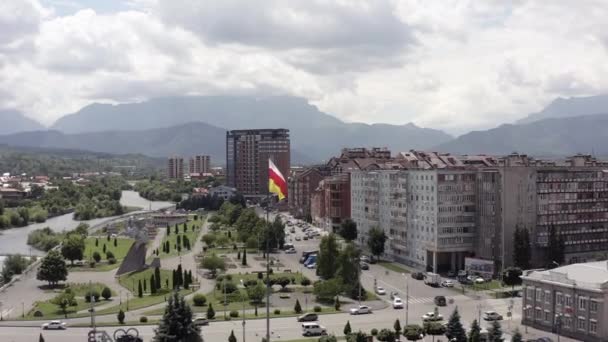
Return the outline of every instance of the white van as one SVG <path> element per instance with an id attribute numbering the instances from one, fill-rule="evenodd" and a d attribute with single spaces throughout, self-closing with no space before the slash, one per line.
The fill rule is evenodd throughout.
<path id="1" fill-rule="evenodd" d="M 302 332 L 303 336 L 310 336 L 327 335 L 327 333 L 326 328 L 322 326 L 315 322 L 305 322 L 307 323 L 302 323 L 302 327 L 303 331 Z"/>

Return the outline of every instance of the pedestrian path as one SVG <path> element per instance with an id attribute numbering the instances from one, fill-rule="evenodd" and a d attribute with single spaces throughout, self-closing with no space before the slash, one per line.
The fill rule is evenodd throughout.
<path id="1" fill-rule="evenodd" d="M 409 304 L 434 304 L 434 297 L 419 297 L 409 296 Z M 448 301 L 448 302 L 453 299 L 455 304 L 459 304 L 458 303 L 466 300 L 470 300 L 471 299 L 466 296 L 462 295 L 458 295 L 454 296 L 445 296 Z M 401 300 L 402 298 L 405 304 L 406 298 L 402 297 Z M 387 299 L 390 300 L 390 298 Z"/>

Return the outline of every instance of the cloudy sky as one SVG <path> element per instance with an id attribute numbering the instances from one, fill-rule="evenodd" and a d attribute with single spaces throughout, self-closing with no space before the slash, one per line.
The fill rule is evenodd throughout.
<path id="1" fill-rule="evenodd" d="M 457 1 L 445 0 L 332 0 L 258 0 L 1 0 L 0 5 L 0 108 L 15 108 L 46 124 L 91 102 L 131 102 L 159 96 L 193 94 L 288 94 L 304 97 L 324 111 L 347 121 L 402 123 L 411 122 L 456 133 L 512 121 L 539 110 L 554 98 L 608 93 L 608 3 L 604 0 Z"/>

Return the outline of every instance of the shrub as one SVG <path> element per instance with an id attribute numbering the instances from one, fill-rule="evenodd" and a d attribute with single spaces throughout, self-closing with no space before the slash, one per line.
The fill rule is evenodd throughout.
<path id="1" fill-rule="evenodd" d="M 233 280 L 232 279 L 232 275 L 231 274 L 227 274 L 226 276 L 225 274 L 225 278 L 229 281 Z"/>
<path id="2" fill-rule="evenodd" d="M 262 272 L 258 272 L 257 277 L 259 279 L 263 279 L 263 273 Z"/>
<path id="3" fill-rule="evenodd" d="M 92 257 L 97 263 L 101 261 L 101 254 L 100 256 L 99 252 L 95 251 L 92 256 Z"/>
<path id="4" fill-rule="evenodd" d="M 33 315 L 35 317 L 43 317 L 43 313 L 39 310 L 38 310 L 34 312 Z"/>
<path id="5" fill-rule="evenodd" d="M 110 259 L 115 258 L 115 257 L 113 253 L 114 252 L 108 251 L 106 253 L 106 257 L 108 260 L 109 261 Z"/>
<path id="6" fill-rule="evenodd" d="M 193 302 L 194 306 L 203 306 L 206 304 L 207 298 L 202 294 L 195 294 L 193 298 Z"/>
<path id="7" fill-rule="evenodd" d="M 121 309 L 120 309 L 117 315 L 117 319 L 120 324 L 124 324 L 125 314 L 123 310 Z"/>
<path id="8" fill-rule="evenodd" d="M 108 258 L 108 263 L 112 265 L 115 264 L 116 264 L 117 260 L 114 258 Z"/>
<path id="9" fill-rule="evenodd" d="M 317 305 L 318 306 L 314 306 L 314 312 L 320 312 L 322 311 L 322 307 Z"/>
<path id="10" fill-rule="evenodd" d="M 141 323 L 146 323 L 148 322 L 148 318 L 145 316 L 141 316 L 139 320 Z"/>
<path id="11" fill-rule="evenodd" d="M 235 318 L 239 316 L 239 315 L 238 311 L 234 310 L 232 311 L 230 311 L 229 316 Z"/>
<path id="12" fill-rule="evenodd" d="M 378 334 L 378 330 L 375 328 L 374 327 L 371 331 L 371 335 L 373 336 L 377 336 Z"/>
<path id="13" fill-rule="evenodd" d="M 92 293 L 93 298 L 95 302 L 99 302 L 100 297 L 100 293 L 96 290 L 93 290 Z"/>
<path id="14" fill-rule="evenodd" d="M 101 295 L 105 300 L 109 300 L 110 299 L 112 295 L 111 291 L 108 287 L 104 287 L 102 290 Z"/>
<path id="15" fill-rule="evenodd" d="M 275 309 L 274 312 L 275 315 L 280 315 L 281 311 L 280 309 Z"/>
<path id="16" fill-rule="evenodd" d="M 90 268 L 95 268 L 96 264 L 96 262 L 94 261 L 90 261 L 89 264 Z"/>

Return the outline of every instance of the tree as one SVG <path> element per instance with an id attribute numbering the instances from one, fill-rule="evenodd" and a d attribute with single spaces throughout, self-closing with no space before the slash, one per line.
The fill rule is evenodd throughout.
<path id="1" fill-rule="evenodd" d="M 99 242 L 97 237 L 95 240 L 95 247 L 98 247 L 98 244 Z"/>
<path id="2" fill-rule="evenodd" d="M 183 270 L 181 264 L 179 264 L 177 268 L 176 274 L 177 286 L 182 286 L 184 285 L 184 281 Z"/>
<path id="3" fill-rule="evenodd" d="M 110 289 L 107 286 L 103 288 L 101 292 L 101 296 L 106 300 L 108 300 L 112 297 L 112 293 Z"/>
<path id="4" fill-rule="evenodd" d="M 239 249 L 237 252 L 237 259 L 240 260 L 241 260 L 241 253 Z"/>
<path id="5" fill-rule="evenodd" d="M 337 263 L 339 252 L 339 248 L 334 234 L 330 233 L 329 235 L 322 238 L 320 243 L 318 256 L 316 261 L 317 265 L 317 274 L 323 279 L 329 279 L 334 277 L 337 267 Z"/>
<path id="6" fill-rule="evenodd" d="M 471 327 L 469 333 L 468 342 L 480 342 L 481 340 L 481 329 L 477 320 L 474 320 L 471 325 Z"/>
<path id="7" fill-rule="evenodd" d="M 466 332 L 460 320 L 460 317 L 457 306 L 452 313 L 449 319 L 445 335 L 447 336 L 450 341 L 454 340 L 456 342 L 467 342 Z"/>
<path id="8" fill-rule="evenodd" d="M 302 277 L 302 280 L 301 278 L 300 284 L 306 288 L 306 287 L 311 285 L 311 280 L 306 277 Z"/>
<path id="9" fill-rule="evenodd" d="M 115 238 L 113 243 L 115 248 L 116 246 L 117 248 L 117 238 Z"/>
<path id="10" fill-rule="evenodd" d="M 352 333 L 352 329 L 349 321 L 348 320 L 343 330 L 345 336 L 347 336 L 351 334 Z"/>
<path id="11" fill-rule="evenodd" d="M 101 260 L 101 254 L 100 256 L 99 252 L 95 251 L 92 256 L 93 260 L 97 263 L 99 263 Z"/>
<path id="12" fill-rule="evenodd" d="M 546 257 L 546 263 L 548 268 L 554 268 L 557 266 L 562 264 L 565 260 L 564 255 L 564 249 L 565 247 L 563 239 L 558 233 L 553 225 L 549 229 L 549 236 Z"/>
<path id="13" fill-rule="evenodd" d="M 154 275 L 153 273 L 150 277 L 150 291 L 151 295 L 155 295 L 157 293 L 156 280 Z"/>
<path id="14" fill-rule="evenodd" d="M 138 297 L 141 298 L 143 297 L 143 292 L 141 279 L 139 279 L 138 284 Z"/>
<path id="15" fill-rule="evenodd" d="M 332 335 L 326 335 L 328 336 L 323 336 L 319 338 L 318 342 L 338 342 L 336 336 Z"/>
<path id="16" fill-rule="evenodd" d="M 357 331 L 359 332 L 349 334 L 347 337 L 346 341 L 349 342 L 367 342 L 368 340 L 368 335 L 360 331 Z"/>
<path id="17" fill-rule="evenodd" d="M 488 341 L 491 342 L 500 342 L 504 341 L 503 334 L 500 323 L 498 321 L 494 320 L 488 329 Z"/>
<path id="18" fill-rule="evenodd" d="M 266 287 L 260 283 L 258 283 L 254 286 L 248 286 L 247 289 L 247 294 L 249 298 L 253 303 L 258 304 L 262 302 L 266 293 Z"/>
<path id="19" fill-rule="evenodd" d="M 45 342 L 45 340 L 42 334 L 43 333 L 40 333 L 39 338 L 39 342 Z"/>
<path id="20" fill-rule="evenodd" d="M 302 308 L 300 303 L 298 299 L 297 299 L 294 307 L 294 311 L 295 313 L 300 314 L 302 312 Z"/>
<path id="21" fill-rule="evenodd" d="M 174 227 L 174 232 L 176 235 L 179 234 L 178 226 L 177 222 Z"/>
<path id="22" fill-rule="evenodd" d="M 52 250 L 43 259 L 37 273 L 37 279 L 43 281 L 47 281 L 50 286 L 55 286 L 60 281 L 65 281 L 67 278 L 68 270 L 65 262 L 58 251 Z"/>
<path id="23" fill-rule="evenodd" d="M 520 329 L 516 329 L 512 337 L 511 342 L 523 342 L 523 337 L 519 330 Z"/>
<path id="24" fill-rule="evenodd" d="M 223 259 L 214 254 L 211 254 L 203 259 L 201 264 L 202 268 L 209 270 L 212 274 L 214 278 L 216 275 L 217 270 L 225 270 L 226 267 Z"/>
<path id="25" fill-rule="evenodd" d="M 331 301 L 336 296 L 342 292 L 342 284 L 340 279 L 333 278 L 325 281 L 320 281 L 315 283 L 313 292 L 319 300 L 327 302 Z"/>
<path id="26" fill-rule="evenodd" d="M 158 327 L 155 331 L 154 342 L 202 342 L 200 335 L 200 328 L 192 322 L 193 314 L 191 309 L 182 296 L 175 292 L 169 298 L 163 316 L 160 321 Z"/>
<path id="27" fill-rule="evenodd" d="M 72 305 L 75 305 L 76 303 L 74 294 L 70 288 L 66 288 L 63 292 L 54 298 L 52 299 L 52 303 L 59 306 L 63 313 L 65 318 L 67 318 L 67 308 Z"/>
<path id="28" fill-rule="evenodd" d="M 376 227 L 373 228 L 368 231 L 368 242 L 367 240 L 368 247 L 373 255 L 377 257 L 377 260 L 384 252 L 385 248 L 385 244 L 387 237 L 383 230 Z"/>
<path id="29" fill-rule="evenodd" d="M 427 334 L 432 336 L 433 342 L 435 338 L 435 336 L 444 335 L 446 332 L 446 328 L 442 323 L 436 322 L 428 322 L 424 324 L 424 329 Z"/>
<path id="30" fill-rule="evenodd" d="M 399 319 L 396 319 L 394 323 L 394 325 L 393 327 L 397 335 L 400 335 L 401 329 L 402 329 L 401 326 Z"/>
<path id="31" fill-rule="evenodd" d="M 384 328 L 380 330 L 376 337 L 379 341 L 386 342 L 395 342 L 397 335 L 395 332 L 389 329 Z"/>
<path id="32" fill-rule="evenodd" d="M 530 269 L 531 249 L 529 237 L 529 233 L 528 229 L 517 227 L 514 233 L 514 243 L 513 255 L 514 265 L 522 269 Z"/>
<path id="33" fill-rule="evenodd" d="M 207 314 L 207 318 L 210 319 L 214 319 L 215 317 L 215 312 L 211 303 L 210 302 L 208 307 Z"/>
<path id="34" fill-rule="evenodd" d="M 106 253 L 106 244 L 104 243 L 102 249 L 102 251 L 105 255 Z"/>
<path id="35" fill-rule="evenodd" d="M 417 341 L 422 339 L 423 337 L 424 330 L 423 329 L 420 325 L 414 324 L 412 325 L 407 325 L 404 329 L 404 333 L 403 333 L 407 340 L 412 341 Z"/>
<path id="36" fill-rule="evenodd" d="M 291 280 L 287 277 L 281 277 L 276 280 L 276 284 L 280 285 L 281 287 L 281 291 L 285 291 L 287 286 L 291 283 Z"/>
<path id="37" fill-rule="evenodd" d="M 154 279 L 156 283 L 156 289 L 161 289 L 161 278 L 160 271 L 159 267 L 155 267 L 154 274 Z"/>
<path id="38" fill-rule="evenodd" d="M 237 340 L 234 334 L 234 331 L 232 330 L 230 335 L 228 339 L 228 342 L 237 342 Z"/>
<path id="39" fill-rule="evenodd" d="M 357 231 L 357 226 L 355 222 L 349 218 L 346 218 L 341 224 L 339 232 L 340 236 L 342 236 L 345 240 L 349 242 L 353 241 L 357 239 L 358 232 Z"/>
<path id="40" fill-rule="evenodd" d="M 167 224 L 166 231 L 166 235 L 169 236 L 170 236 L 171 232 L 171 229 L 169 224 Z"/>
<path id="41" fill-rule="evenodd" d="M 117 315 L 117 319 L 120 324 L 124 324 L 125 316 L 124 310 L 120 309 Z"/>
<path id="42" fill-rule="evenodd" d="M 81 236 L 75 235 L 69 235 L 66 240 L 64 240 L 61 250 L 61 252 L 64 258 L 70 260 L 72 265 L 73 265 L 74 260 L 81 260 L 83 257 L 83 253 L 85 248 L 85 244 L 84 240 Z"/>
<path id="43" fill-rule="evenodd" d="M 348 243 L 340 252 L 337 261 L 337 272 L 334 271 L 336 276 L 340 279 L 344 285 L 344 292 L 348 293 L 352 293 L 358 285 L 359 281 L 359 261 L 360 253 L 353 243 Z"/>
<path id="44" fill-rule="evenodd" d="M 520 268 L 512 267 L 508 267 L 503 273 L 503 278 L 502 280 L 505 285 L 510 286 L 511 286 L 513 291 L 516 285 L 520 285 L 522 282 L 521 275 L 522 277 L 522 271 Z"/>
<path id="45" fill-rule="evenodd" d="M 243 266 L 247 266 L 247 251 L 245 248 L 243 251 L 242 260 L 242 264 Z"/>

